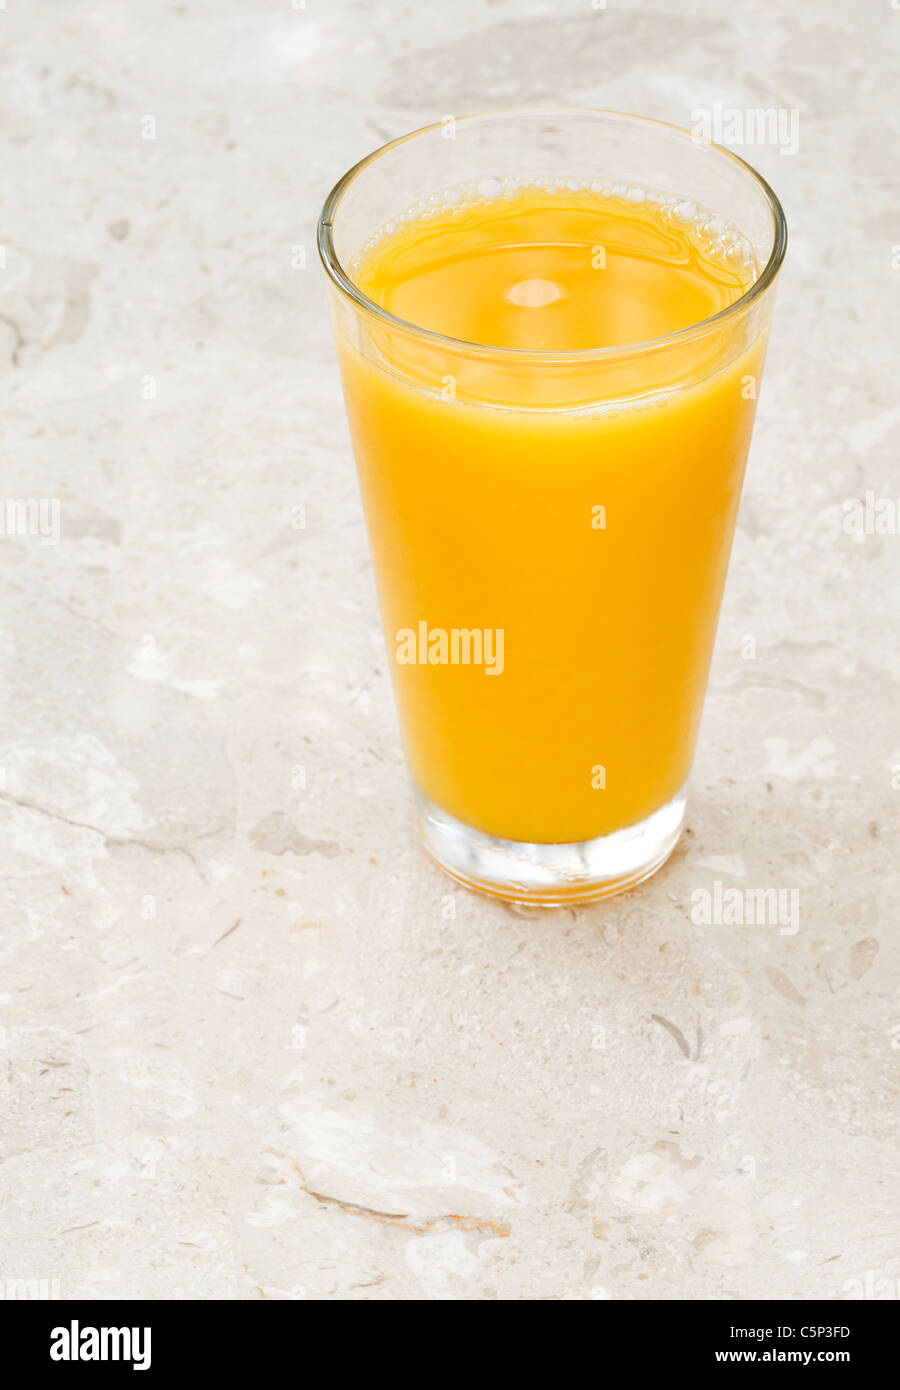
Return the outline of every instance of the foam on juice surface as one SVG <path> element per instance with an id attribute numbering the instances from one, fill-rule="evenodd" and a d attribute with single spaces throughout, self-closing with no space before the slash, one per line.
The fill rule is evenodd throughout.
<path id="1" fill-rule="evenodd" d="M 758 272 L 749 242 L 723 219 L 685 199 L 629 186 L 550 179 L 541 181 L 485 180 L 473 187 L 433 194 L 385 226 L 359 250 L 349 266 L 352 280 L 373 302 L 409 323 L 467 342 L 522 350 L 581 351 L 648 341 L 701 322 L 738 299 L 752 284 Z"/>

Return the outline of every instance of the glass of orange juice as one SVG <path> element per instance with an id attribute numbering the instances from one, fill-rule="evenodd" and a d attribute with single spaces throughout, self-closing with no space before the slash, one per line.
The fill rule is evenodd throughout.
<path id="1" fill-rule="evenodd" d="M 603 897 L 635 885 L 661 867 L 679 838 L 760 381 L 776 278 L 787 244 L 783 209 L 765 181 L 736 155 L 667 124 L 601 110 L 524 110 L 446 120 L 388 144 L 348 171 L 326 199 L 319 226 L 319 250 L 327 273 L 338 353 L 400 723 L 426 847 L 451 876 L 472 887 L 518 903 L 566 904 Z"/>

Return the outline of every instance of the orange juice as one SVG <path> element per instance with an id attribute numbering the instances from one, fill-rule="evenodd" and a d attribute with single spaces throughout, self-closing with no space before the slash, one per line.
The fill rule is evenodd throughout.
<path id="1" fill-rule="evenodd" d="M 695 745 L 751 431 L 766 334 L 737 327 L 673 342 L 668 336 L 709 319 L 744 294 L 758 272 L 746 241 L 712 214 L 685 202 L 632 190 L 507 183 L 427 201 L 362 246 L 349 269 L 356 287 L 387 314 L 447 339 L 416 337 L 387 322 L 370 326 L 364 341 L 338 332 L 338 348 L 403 738 L 413 778 L 427 801 L 466 825 L 504 840 L 557 844 L 587 841 L 636 824 L 670 801 L 686 782 Z M 619 344 L 658 344 L 630 356 Z"/>

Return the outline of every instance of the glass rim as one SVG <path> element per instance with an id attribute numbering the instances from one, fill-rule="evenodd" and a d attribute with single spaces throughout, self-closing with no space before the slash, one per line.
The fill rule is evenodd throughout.
<path id="1" fill-rule="evenodd" d="M 711 149 L 735 163 L 761 190 L 773 219 L 773 246 L 768 260 L 756 280 L 735 301 L 702 320 L 654 338 L 596 348 L 568 350 L 510 348 L 455 338 L 406 320 L 375 303 L 354 284 L 338 258 L 333 238 L 334 221 L 342 198 L 356 177 L 383 155 L 423 135 L 443 129 L 443 122 L 433 122 L 383 144 L 348 169 L 327 195 L 317 223 L 317 249 L 326 274 L 339 291 L 367 313 L 393 328 L 425 339 L 443 349 L 469 353 L 475 351 L 509 360 L 560 361 L 566 362 L 603 360 L 652 351 L 686 342 L 734 318 L 763 296 L 772 284 L 784 260 L 787 243 L 787 225 L 781 202 L 765 178 L 748 162 L 728 148 L 677 125 L 652 118 L 604 108 L 534 106 L 482 112 L 454 118 L 456 125 L 507 117 L 543 115 L 549 117 L 608 116 L 688 137 L 694 145 Z"/>

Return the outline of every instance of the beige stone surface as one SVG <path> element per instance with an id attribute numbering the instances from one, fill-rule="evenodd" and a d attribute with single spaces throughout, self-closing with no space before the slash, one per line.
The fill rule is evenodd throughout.
<path id="1" fill-rule="evenodd" d="M 900 535 L 844 533 L 845 501 L 900 497 L 897 314 L 900 285 L 896 93 L 900 14 L 888 3 L 652 4 L 459 0 L 450 6 L 277 0 L 70 5 L 10 0 L 0 12 L 0 135 L 3 145 L 0 353 L 4 497 L 60 499 L 60 544 L 30 534 L 0 538 L 3 720 L 0 732 L 0 1279 L 57 1278 L 64 1296 L 174 1298 L 482 1299 L 848 1297 L 870 1273 L 900 1288 L 897 1119 L 900 1054 L 898 611 Z M 631 896 L 582 910 L 531 914 L 481 900 L 446 881 L 416 845 L 314 240 L 317 209 L 335 177 L 376 144 L 444 115 L 506 105 L 567 103 L 636 111 L 686 125 L 711 105 L 798 111 L 799 148 L 742 148 L 781 194 L 792 230 L 682 845 L 664 871 Z M 799 892 L 799 928 L 693 922 L 693 895 L 714 886 Z"/>

